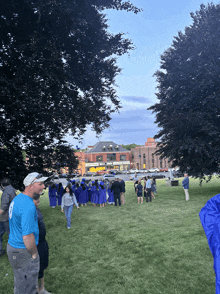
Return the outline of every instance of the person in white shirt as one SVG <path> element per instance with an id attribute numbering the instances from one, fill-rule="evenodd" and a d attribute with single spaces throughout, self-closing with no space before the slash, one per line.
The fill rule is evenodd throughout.
<path id="1" fill-rule="evenodd" d="M 147 178 L 145 190 L 146 192 L 146 202 L 148 202 L 148 197 L 151 199 L 149 201 L 151 202 L 152 201 L 151 194 L 151 181 L 149 175 Z"/>

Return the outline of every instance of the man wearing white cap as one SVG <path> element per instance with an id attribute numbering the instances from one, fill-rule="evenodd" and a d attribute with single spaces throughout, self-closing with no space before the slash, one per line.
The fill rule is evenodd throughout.
<path id="1" fill-rule="evenodd" d="M 9 209 L 9 221 L 10 233 L 7 248 L 8 257 L 14 272 L 14 294 L 36 294 L 37 290 L 39 267 L 39 257 L 37 247 L 39 236 L 38 221 L 36 208 L 33 199 L 42 192 L 45 187 L 44 182 L 47 178 L 35 172 L 29 174 L 23 181 L 25 188 L 24 192 L 16 196 L 11 203 Z"/>

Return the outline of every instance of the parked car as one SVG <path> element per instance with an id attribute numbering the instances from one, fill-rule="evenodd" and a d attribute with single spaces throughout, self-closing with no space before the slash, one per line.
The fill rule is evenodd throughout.
<path id="1" fill-rule="evenodd" d="M 109 170 L 109 174 L 116 174 L 114 175 L 118 174 L 118 170 L 112 169 L 114 170 Z"/>
<path id="2" fill-rule="evenodd" d="M 149 172 L 145 169 L 142 169 L 138 171 L 141 173 L 145 173 Z"/>
<path id="3" fill-rule="evenodd" d="M 168 172 L 168 168 L 161 168 L 160 167 L 159 172 Z"/>
<path id="4" fill-rule="evenodd" d="M 132 174 L 133 173 L 137 173 L 139 171 L 136 169 L 131 169 L 126 173 Z"/>
<path id="5" fill-rule="evenodd" d="M 115 180 L 115 176 L 112 174 L 104 174 L 101 179 L 104 180 Z"/>
<path id="6" fill-rule="evenodd" d="M 150 176 L 151 178 L 155 177 L 157 179 L 166 178 L 166 176 L 162 174 L 154 173 L 153 172 Z"/>
<path id="7" fill-rule="evenodd" d="M 104 174 L 108 174 L 110 172 L 106 170 L 100 170 L 96 172 L 96 175 L 99 176 Z"/>
<path id="8" fill-rule="evenodd" d="M 77 173 L 72 173 L 67 176 L 70 178 L 79 177 L 79 174 Z"/>
<path id="9" fill-rule="evenodd" d="M 87 172 L 82 176 L 92 177 L 96 175 L 96 173 L 94 172 Z"/>
<path id="10" fill-rule="evenodd" d="M 152 168 L 147 171 L 150 173 L 154 173 L 159 172 L 159 169 L 157 168 Z"/>
<path id="11" fill-rule="evenodd" d="M 184 177 L 184 173 L 180 172 L 182 171 L 176 170 L 178 171 L 173 171 L 172 174 L 174 178 Z"/>

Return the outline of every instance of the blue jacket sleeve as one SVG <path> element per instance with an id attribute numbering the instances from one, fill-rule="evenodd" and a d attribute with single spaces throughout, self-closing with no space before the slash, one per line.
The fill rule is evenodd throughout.
<path id="1" fill-rule="evenodd" d="M 216 293 L 219 294 L 220 292 L 220 193 L 209 200 L 206 204 L 201 210 L 199 214 L 201 222 L 205 232 L 208 242 L 208 244 L 214 259 L 214 268 L 216 276 Z"/>

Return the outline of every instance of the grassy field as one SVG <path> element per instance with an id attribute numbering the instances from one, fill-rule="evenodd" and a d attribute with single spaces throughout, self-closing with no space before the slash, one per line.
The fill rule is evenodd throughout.
<path id="1" fill-rule="evenodd" d="M 157 187 L 158 193 L 151 203 L 137 204 L 137 199 L 132 182 L 126 182 L 126 205 L 122 207 L 115 207 L 108 205 L 104 208 L 94 208 L 91 204 L 78 210 L 74 208 L 72 215 L 72 228 L 68 230 L 66 226 L 66 221 L 58 206 L 54 209 L 50 208 L 47 193 L 41 197 L 41 203 L 39 207 L 43 215 L 47 231 L 47 239 L 50 249 L 49 267 L 45 272 L 46 289 L 55 294 L 157 294 L 161 293 L 168 294 L 200 294 L 215 293 L 215 277 L 213 267 L 213 260 L 199 217 L 200 210 L 205 204 L 208 199 L 220 192 L 220 180 L 214 179 L 200 187 L 198 180 L 190 179 L 190 201 L 185 202 L 185 195 L 181 185 L 176 187 L 168 187 L 165 180 L 157 180 Z M 0 258 L 0 294 L 13 293 L 13 272 L 6 255 Z M 7 235 L 4 234 L 4 249 L 7 242 Z"/>

